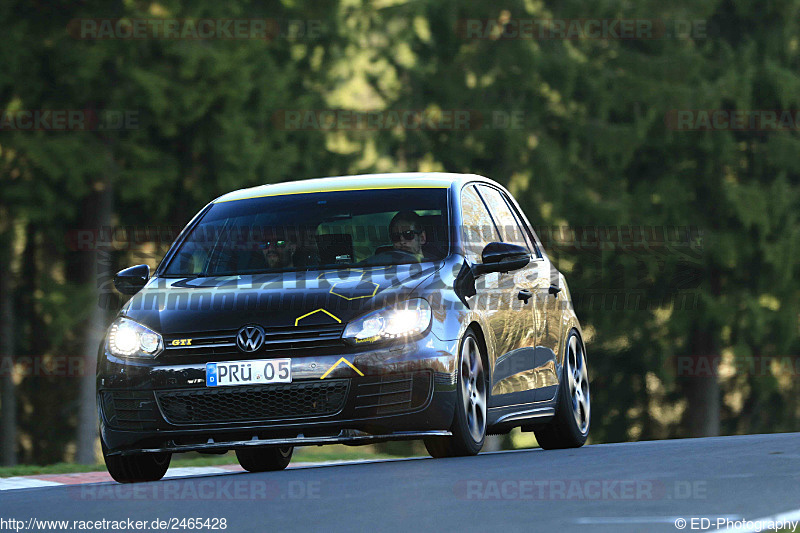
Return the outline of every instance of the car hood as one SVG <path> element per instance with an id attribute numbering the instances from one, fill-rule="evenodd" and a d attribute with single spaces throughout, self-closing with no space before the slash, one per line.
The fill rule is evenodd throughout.
<path id="1" fill-rule="evenodd" d="M 170 335 L 202 331 L 213 331 L 237 329 L 247 324 L 258 324 L 266 328 L 276 327 L 344 324 L 365 313 L 412 297 L 414 289 L 443 266 L 443 262 L 336 270 L 288 272 L 252 275 L 182 278 L 154 278 L 122 307 L 121 314 L 151 328 L 160 333 Z"/>

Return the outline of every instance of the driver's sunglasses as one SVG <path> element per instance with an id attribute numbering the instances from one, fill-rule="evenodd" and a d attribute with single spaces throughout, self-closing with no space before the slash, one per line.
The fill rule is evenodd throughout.
<path id="1" fill-rule="evenodd" d="M 265 249 L 269 248 L 270 246 L 274 246 L 278 248 L 282 248 L 286 246 L 287 242 L 283 240 L 280 240 L 276 241 L 264 241 L 261 246 Z"/>
<path id="2" fill-rule="evenodd" d="M 413 240 L 414 238 L 422 233 L 422 230 L 406 230 L 408 231 L 390 233 L 390 235 L 392 242 L 399 242 L 401 239 L 401 237 L 407 241 Z"/>

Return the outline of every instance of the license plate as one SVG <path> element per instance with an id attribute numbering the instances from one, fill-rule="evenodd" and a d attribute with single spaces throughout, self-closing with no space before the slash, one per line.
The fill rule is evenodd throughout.
<path id="1" fill-rule="evenodd" d="M 291 383 L 291 359 L 270 359 L 268 360 L 256 360 L 206 363 L 206 383 L 208 387 L 274 383 Z"/>

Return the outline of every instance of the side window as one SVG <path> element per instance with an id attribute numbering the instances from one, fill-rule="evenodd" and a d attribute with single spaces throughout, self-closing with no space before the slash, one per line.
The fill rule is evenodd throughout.
<path id="1" fill-rule="evenodd" d="M 481 263 L 481 251 L 490 242 L 496 242 L 501 240 L 497 232 L 494 222 L 480 197 L 477 193 L 474 186 L 470 185 L 462 190 L 462 238 L 468 260 L 473 263 Z"/>
<path id="2" fill-rule="evenodd" d="M 526 238 L 525 233 L 501 192 L 493 188 L 482 185 L 479 188 L 481 196 L 483 197 L 499 227 L 504 242 L 512 243 L 534 250 Z"/>
<path id="3" fill-rule="evenodd" d="M 520 227 L 529 243 L 529 247 L 534 250 L 535 254 L 538 258 L 543 258 L 543 255 L 540 242 L 538 237 L 528 223 L 519 209 L 511 203 L 508 197 L 505 197 L 506 202 L 513 213 Z"/>

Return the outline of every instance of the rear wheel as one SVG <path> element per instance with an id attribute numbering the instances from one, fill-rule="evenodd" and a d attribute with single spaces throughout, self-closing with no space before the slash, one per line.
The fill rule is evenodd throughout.
<path id="1" fill-rule="evenodd" d="M 239 449 L 235 450 L 237 458 L 242 468 L 250 472 L 259 472 L 283 470 L 289 465 L 293 452 L 293 446 L 286 446 L 282 447 L 264 447 Z"/>
<path id="2" fill-rule="evenodd" d="M 452 436 L 425 438 L 424 442 L 427 450 L 434 458 L 477 455 L 482 448 L 485 438 L 486 429 L 487 389 L 481 349 L 476 337 L 472 331 L 468 331 L 462 341 L 460 350 L 456 408 L 451 429 Z"/>
<path id="3" fill-rule="evenodd" d="M 151 453 L 126 456 L 114 455 L 108 456 L 106 447 L 103 443 L 103 453 L 108 472 L 114 480 L 120 483 L 129 483 L 155 481 L 159 480 L 165 475 L 171 460 L 171 453 Z"/>
<path id="4" fill-rule="evenodd" d="M 558 449 L 579 447 L 584 444 L 588 436 L 590 421 L 590 398 L 588 373 L 584 347 L 576 331 L 572 330 L 567 341 L 562 380 L 559 389 L 557 406 L 553 420 L 547 424 L 534 429 L 535 436 L 541 448 L 546 449 Z"/>

